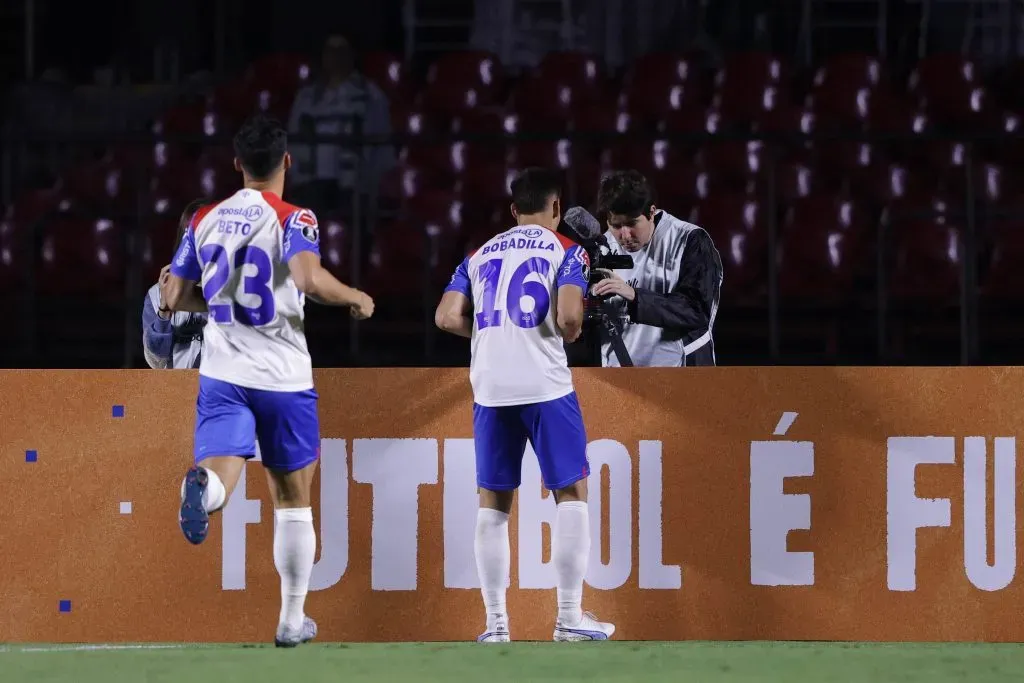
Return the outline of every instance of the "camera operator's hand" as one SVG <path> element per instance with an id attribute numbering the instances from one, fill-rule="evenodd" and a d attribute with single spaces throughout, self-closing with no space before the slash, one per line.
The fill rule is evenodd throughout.
<path id="1" fill-rule="evenodd" d="M 616 295 L 620 296 L 627 301 L 633 301 L 636 296 L 635 290 L 624 280 L 612 270 L 602 269 L 595 269 L 606 277 L 591 287 L 591 293 L 597 296 Z"/>

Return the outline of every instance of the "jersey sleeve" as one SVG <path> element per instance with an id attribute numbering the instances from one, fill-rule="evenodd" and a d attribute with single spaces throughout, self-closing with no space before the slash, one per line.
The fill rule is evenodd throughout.
<path id="1" fill-rule="evenodd" d="M 456 269 L 449 283 L 444 290 L 445 292 L 454 291 L 461 293 L 472 300 L 471 280 L 469 276 L 468 263 L 468 256 Z"/>
<path id="2" fill-rule="evenodd" d="M 318 220 L 313 212 L 307 209 L 300 209 L 290 214 L 285 220 L 283 226 L 283 260 L 287 262 L 298 253 L 308 251 L 320 256 Z"/>
<path id="3" fill-rule="evenodd" d="M 574 245 L 567 250 L 556 279 L 556 286 L 560 287 L 564 285 L 577 285 L 586 292 L 590 273 L 590 265 L 589 256 L 583 247 Z"/>
<path id="4" fill-rule="evenodd" d="M 198 255 L 195 241 L 194 232 L 190 226 L 183 237 L 171 266 L 171 273 L 176 276 L 189 281 L 199 281 L 202 276 L 202 269 L 198 259 Z"/>

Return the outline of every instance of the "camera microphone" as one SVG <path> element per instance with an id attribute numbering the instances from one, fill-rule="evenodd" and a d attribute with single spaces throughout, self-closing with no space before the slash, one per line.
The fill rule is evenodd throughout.
<path id="1" fill-rule="evenodd" d="M 602 232 L 600 223 L 592 214 L 582 207 L 577 206 L 571 208 L 564 214 L 563 221 L 572 231 L 576 233 L 585 240 L 593 240 L 598 239 L 602 236 Z"/>

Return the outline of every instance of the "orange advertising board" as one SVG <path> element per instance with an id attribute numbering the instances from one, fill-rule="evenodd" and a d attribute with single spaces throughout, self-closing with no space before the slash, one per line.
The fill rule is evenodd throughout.
<path id="1" fill-rule="evenodd" d="M 1024 417 L 1024 370 L 1001 368 L 788 368 L 588 369 L 574 373 L 589 435 L 593 548 L 583 606 L 617 625 L 616 639 L 1024 640 L 1024 577 L 1018 576 L 1020 477 L 1015 440 Z M 197 374 L 190 371 L 0 371 L 0 456 L 0 642 L 266 641 L 272 637 L 279 605 L 279 584 L 272 560 L 273 518 L 260 465 L 254 462 L 203 546 L 191 547 L 182 537 L 176 521 L 180 479 L 191 458 Z M 346 641 L 469 640 L 484 625 L 472 551 L 476 500 L 470 393 L 466 369 L 318 370 L 323 456 L 314 502 L 319 549 L 306 611 L 319 621 L 321 639 Z M 555 613 L 554 576 L 547 549 L 555 509 L 529 454 L 511 529 L 513 557 L 509 605 L 515 639 L 549 639 Z"/>

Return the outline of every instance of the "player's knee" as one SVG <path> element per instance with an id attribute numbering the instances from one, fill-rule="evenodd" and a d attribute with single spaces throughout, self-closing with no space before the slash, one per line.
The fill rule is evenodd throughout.
<path id="1" fill-rule="evenodd" d="M 587 481 L 585 478 L 577 481 L 553 492 L 557 504 L 558 503 L 576 501 L 581 501 L 585 502 L 587 499 Z"/>
<path id="2" fill-rule="evenodd" d="M 510 511 L 514 500 L 515 490 L 496 491 L 479 488 L 480 500 L 480 507 L 499 511 L 508 514 Z"/>

